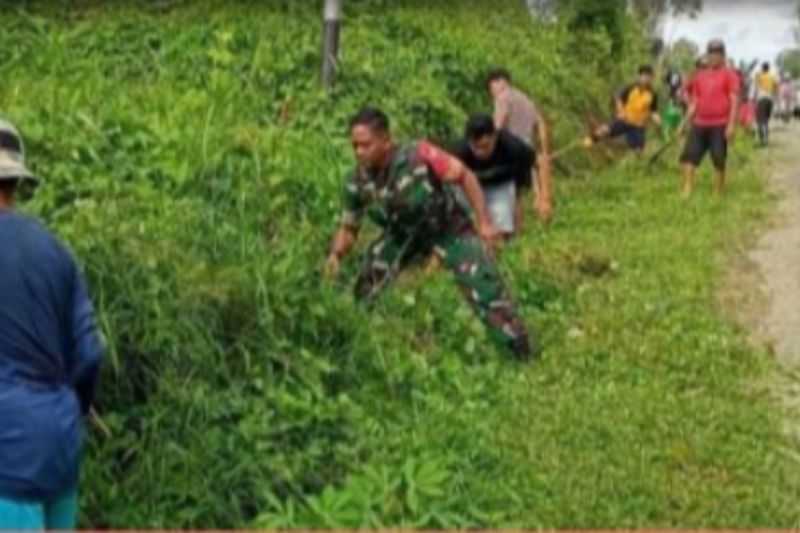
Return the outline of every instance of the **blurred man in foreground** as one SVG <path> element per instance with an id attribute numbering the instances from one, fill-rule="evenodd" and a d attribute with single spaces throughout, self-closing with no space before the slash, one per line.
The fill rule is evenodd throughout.
<path id="1" fill-rule="evenodd" d="M 0 242 L 3 248 L 0 258 L 0 529 L 70 529 L 76 527 L 78 483 L 84 415 L 88 413 L 93 400 L 103 349 L 83 277 L 69 252 L 38 222 L 14 212 L 16 197 L 22 187 L 37 180 L 25 165 L 22 139 L 12 125 L 0 120 Z"/>

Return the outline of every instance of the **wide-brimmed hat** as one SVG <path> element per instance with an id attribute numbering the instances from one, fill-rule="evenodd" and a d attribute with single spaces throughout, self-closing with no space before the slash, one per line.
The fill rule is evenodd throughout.
<path id="1" fill-rule="evenodd" d="M 21 136 L 18 131 L 10 122 L 0 119 L 0 181 L 8 181 L 12 180 L 33 182 L 31 183 L 38 185 L 40 181 L 25 165 L 25 151 Z"/>

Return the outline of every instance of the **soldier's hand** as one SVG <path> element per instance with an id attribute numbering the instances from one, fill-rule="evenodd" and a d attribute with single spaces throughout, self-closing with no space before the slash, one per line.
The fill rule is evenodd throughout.
<path id="1" fill-rule="evenodd" d="M 340 268 L 340 261 L 337 255 L 332 254 L 327 258 L 324 269 L 324 273 L 326 278 L 331 279 L 337 276 L 339 272 Z"/>

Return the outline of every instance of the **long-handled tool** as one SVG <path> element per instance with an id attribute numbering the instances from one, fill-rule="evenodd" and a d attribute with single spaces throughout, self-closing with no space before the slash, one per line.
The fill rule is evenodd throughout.
<path id="1" fill-rule="evenodd" d="M 557 150 L 550 155 L 550 159 L 554 167 L 565 175 L 570 176 L 574 173 L 559 159 L 563 156 L 582 145 L 583 139 L 577 139 L 558 150 Z"/>
<path id="2" fill-rule="evenodd" d="M 647 165 L 647 169 L 651 168 L 670 147 L 674 145 L 675 142 L 683 136 L 688 117 L 686 115 L 682 120 L 677 129 L 677 134 L 673 136 L 662 145 L 649 159 Z"/>
<path id="3" fill-rule="evenodd" d="M 555 160 L 563 156 L 577 148 L 583 145 L 584 138 L 580 138 L 575 140 L 563 147 L 557 150 L 550 155 L 550 160 Z"/>

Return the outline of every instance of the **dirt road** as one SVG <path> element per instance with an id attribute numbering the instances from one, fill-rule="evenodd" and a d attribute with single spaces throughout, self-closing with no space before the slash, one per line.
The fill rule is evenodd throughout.
<path id="1" fill-rule="evenodd" d="M 779 208 L 773 226 L 763 234 L 749 254 L 749 258 L 757 267 L 766 299 L 765 309 L 757 324 L 759 336 L 770 340 L 779 361 L 787 367 L 800 370 L 800 125 L 779 128 L 775 135 L 773 145 L 770 149 L 771 171 L 771 186 L 780 197 Z"/>
<path id="2" fill-rule="evenodd" d="M 780 366 L 780 371 L 769 386 L 787 412 L 785 431 L 800 443 L 800 124 L 775 126 L 771 145 L 765 155 L 770 190 L 778 196 L 777 210 L 766 229 L 734 267 L 722 297 L 724 304 L 750 331 L 755 340 L 770 347 Z"/>

